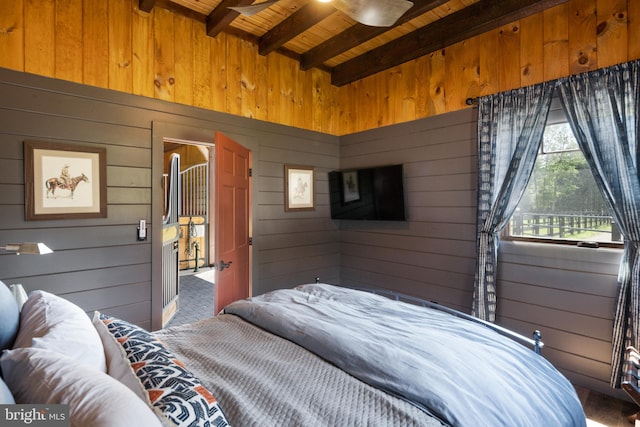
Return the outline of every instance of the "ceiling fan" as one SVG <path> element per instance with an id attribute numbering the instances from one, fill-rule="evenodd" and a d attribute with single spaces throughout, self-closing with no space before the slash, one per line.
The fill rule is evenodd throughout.
<path id="1" fill-rule="evenodd" d="M 411 1 L 401 0 L 318 0 L 322 2 L 331 2 L 336 9 L 344 13 L 356 21 L 365 25 L 379 27 L 387 27 L 391 26 L 408 10 L 414 5 Z M 279 0 L 268 0 L 263 2 L 246 6 L 237 6 L 228 8 L 236 11 L 245 16 L 251 16 L 258 13 L 276 3 Z"/>

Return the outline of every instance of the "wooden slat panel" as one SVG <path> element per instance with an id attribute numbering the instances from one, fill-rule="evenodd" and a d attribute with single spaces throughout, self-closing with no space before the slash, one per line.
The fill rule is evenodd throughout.
<path id="1" fill-rule="evenodd" d="M 445 50 L 440 50 L 431 54 L 430 55 L 430 63 L 431 75 L 429 79 L 430 106 L 429 111 L 434 115 L 445 113 L 447 111 L 446 107 L 445 86 L 446 71 Z M 361 128 L 357 126 L 356 130 L 360 130 Z"/>
<path id="2" fill-rule="evenodd" d="M 103 288 L 112 289 L 121 285 L 126 284 L 137 283 L 148 279 L 149 264 L 137 264 L 114 267 L 106 269 L 70 272 L 55 274 L 48 274 L 45 276 L 34 276 L 24 277 L 19 279 L 27 291 L 41 289 L 56 294 L 64 294 L 68 295 L 78 292 Z"/>
<path id="3" fill-rule="evenodd" d="M 116 166 L 107 166 L 107 181 L 110 186 L 131 187 L 144 187 L 151 188 L 151 173 L 149 169 L 143 168 L 122 167 Z"/>
<path id="4" fill-rule="evenodd" d="M 108 22 L 108 1 L 102 1 L 98 2 L 91 0 L 84 0 L 83 4 L 82 25 L 83 23 L 82 48 L 82 64 L 83 76 L 82 80 L 77 80 L 89 85 L 105 88 L 109 87 L 109 73 L 104 71 L 109 69 L 109 42 L 108 31 L 105 31 L 104 25 L 95 25 L 99 22 L 103 23 Z"/>
<path id="5" fill-rule="evenodd" d="M 544 22 L 544 80 L 553 80 L 565 76 L 569 74 L 568 43 L 568 6 L 565 4 L 550 9 L 543 12 Z"/>
<path id="6" fill-rule="evenodd" d="M 83 225 L 95 225 L 99 224 L 104 226 L 126 224 L 135 225 L 139 219 L 150 217 L 151 205 L 110 205 L 108 208 L 108 217 L 105 219 L 89 219 L 83 220 Z M 24 219 L 24 206 L 8 205 L 0 211 L 0 223 L 9 228 L 14 227 L 27 228 L 27 224 Z M 38 229 L 43 229 L 59 227 L 60 225 L 59 221 L 37 221 L 28 223 L 28 228 Z"/>
<path id="7" fill-rule="evenodd" d="M 25 30 L 24 47 L 25 58 L 24 71 L 49 77 L 55 76 L 55 32 L 54 28 L 55 14 L 55 0 L 25 0 L 24 19 Z"/>
<path id="8" fill-rule="evenodd" d="M 174 26 L 175 30 L 174 37 L 174 56 L 173 60 L 174 64 L 174 84 L 175 102 L 189 105 L 193 105 L 194 71 L 194 65 L 193 61 L 194 53 L 193 41 L 192 37 L 193 31 L 193 21 L 183 16 L 178 15 L 174 15 Z"/>
<path id="9" fill-rule="evenodd" d="M 457 224 L 423 223 L 412 221 L 407 230 L 401 229 L 394 232 L 394 238 L 390 240 L 387 233 L 363 230 L 350 232 L 350 228 L 346 226 L 341 228 L 340 238 L 343 243 L 350 243 L 358 245 L 376 245 L 391 248 L 417 248 L 422 252 L 446 255 L 457 255 L 462 258 L 475 258 L 475 241 L 472 237 L 473 226 L 461 226 Z M 457 234 L 453 231 L 458 228 L 466 231 L 466 235 L 461 232 Z"/>
<path id="10" fill-rule="evenodd" d="M 23 176 L 23 162 L 19 160 L 11 159 L 0 159 L 0 181 L 9 184 L 23 184 L 23 179 L 20 178 Z"/>
<path id="11" fill-rule="evenodd" d="M 206 25 L 203 23 L 194 22 L 192 27 L 193 49 L 194 54 L 193 57 L 193 105 L 197 107 L 206 108 L 212 108 L 212 96 L 211 69 L 211 53 L 210 49 L 211 45 L 210 38 L 206 37 Z"/>
<path id="12" fill-rule="evenodd" d="M 301 260 L 300 259 L 329 255 L 336 258 L 336 262 L 337 264 L 338 248 L 338 243 L 334 242 L 322 244 L 318 243 L 298 247 L 295 255 L 292 259 L 292 254 L 290 248 L 277 248 L 266 251 L 266 249 L 261 255 L 261 262 L 266 264 L 271 263 L 284 262 L 288 262 L 293 259 Z"/>
<path id="13" fill-rule="evenodd" d="M 83 51 L 83 0 L 57 0 L 55 10 L 55 77 L 61 79 L 79 82 L 83 82 L 83 57 L 77 53 Z"/>
<path id="14" fill-rule="evenodd" d="M 147 204 L 151 204 L 151 189 L 123 187 L 125 188 L 108 188 L 107 195 L 107 200 L 109 204 L 138 204 L 142 203 Z"/>
<path id="15" fill-rule="evenodd" d="M 627 0 L 597 0 L 597 39 L 598 61 L 598 67 L 604 67 L 624 62 L 627 60 L 627 51 L 619 46 L 627 46 Z"/>
<path id="16" fill-rule="evenodd" d="M 32 128 L 23 133 L 24 139 L 51 140 L 62 142 L 78 143 L 82 142 L 87 145 L 94 144 L 105 144 L 116 140 L 123 145 L 119 149 L 135 151 L 145 150 L 137 147 L 136 141 L 148 142 L 145 129 L 131 129 L 127 132 L 123 132 L 122 127 L 106 123 L 90 123 L 86 121 L 69 118 L 63 118 L 35 113 L 21 113 L 17 111 L 4 110 L 0 118 L 0 126 L 8 133 L 18 132 L 25 124 L 14 121 L 18 118 L 32 124 Z M 132 165 L 135 159 L 123 159 L 123 161 Z M 86 134 L 91 129 L 92 133 Z M 143 140 L 138 138 L 145 136 Z"/>
<path id="17" fill-rule="evenodd" d="M 520 56 L 521 81 L 520 86 L 528 86 L 542 82 L 544 78 L 544 20 L 542 14 L 536 14 L 520 20 L 521 35 Z"/>
<path id="18" fill-rule="evenodd" d="M 577 313 L 610 320 L 613 312 L 614 298 L 581 293 L 577 290 L 567 290 L 546 286 L 536 286 L 509 281 L 506 277 L 501 280 L 501 289 L 500 294 L 503 299 L 507 300 L 525 302 L 529 304 L 540 306 L 545 306 L 561 310 L 566 310 L 568 308 Z"/>
<path id="19" fill-rule="evenodd" d="M 316 256 L 311 255 L 305 256 L 299 256 L 272 263 L 266 262 L 261 263 L 259 270 L 259 276 L 266 278 L 276 276 L 283 276 L 297 274 L 303 271 L 307 271 L 312 272 L 307 279 L 308 284 L 313 282 L 313 278 L 318 276 L 323 270 L 336 264 L 338 260 L 338 256 L 335 252 L 332 254 L 330 253 L 320 254 Z"/>
<path id="20" fill-rule="evenodd" d="M 107 25 L 109 37 L 109 65 L 108 70 L 109 80 L 109 88 L 124 92 L 131 93 L 133 88 L 132 53 L 132 19 L 131 2 L 122 0 L 108 0 L 108 20 Z M 105 28 L 104 23 L 99 23 L 95 22 L 91 24 Z"/>
<path id="21" fill-rule="evenodd" d="M 521 29 L 519 20 L 503 26 L 498 29 L 498 52 L 511 52 L 511 55 L 497 55 L 499 84 L 499 91 L 505 91 L 514 89 L 520 87 L 520 68 L 521 58 L 517 54 L 521 45 Z"/>
<path id="22" fill-rule="evenodd" d="M 133 62 L 132 63 L 132 93 L 148 97 L 153 97 L 155 91 L 153 65 L 154 61 L 153 30 L 152 32 L 153 11 L 151 15 L 140 11 L 137 7 L 139 0 L 129 0 L 133 3 L 132 22 L 132 33 L 131 37 Z"/>
<path id="23" fill-rule="evenodd" d="M 431 176 L 411 178 L 412 179 L 407 178 L 407 182 L 411 184 L 415 188 L 423 188 L 427 191 L 442 191 L 447 190 L 451 191 L 474 190 L 473 183 L 475 179 L 475 175 L 473 173 L 464 171 L 460 173 L 453 173 L 446 175 Z M 470 206 L 463 201 L 462 206 Z"/>
<path id="24" fill-rule="evenodd" d="M 450 285 L 453 281 L 450 279 L 446 279 L 446 285 L 441 285 L 436 283 L 432 283 L 428 280 L 412 280 L 369 271 L 342 267 L 341 272 L 341 283 L 346 286 L 367 287 L 389 289 L 391 283 L 393 283 L 393 289 L 403 293 L 436 302 L 469 314 L 472 295 L 470 292 L 452 288 Z"/>
<path id="25" fill-rule="evenodd" d="M 535 266 L 504 263 L 501 264 L 501 280 L 505 280 L 558 289 L 563 289 L 575 292 L 581 292 L 605 296 L 609 294 L 606 289 L 615 290 L 616 286 L 615 278 L 610 276 L 597 275 L 590 272 L 573 271 L 550 268 L 540 268 Z M 567 281 L 567 277 L 571 277 L 571 281 Z"/>
<path id="26" fill-rule="evenodd" d="M 570 3 L 569 24 L 569 50 L 570 72 L 573 74 L 584 72 L 594 69 L 597 65 L 599 53 L 596 42 L 596 5 L 594 0 L 575 0 Z"/>
<path id="27" fill-rule="evenodd" d="M 338 89 L 330 85 L 327 72 L 316 69 L 311 70 L 312 79 L 311 106 L 310 110 L 312 115 L 311 122 L 315 131 L 332 134 L 336 134 L 338 129 L 337 108 Z M 256 105 L 260 105 L 259 101 Z"/>
<path id="28" fill-rule="evenodd" d="M 2 33 L 2 43 L 0 43 L 0 67 L 23 71 L 25 66 L 25 51 L 24 47 L 25 25 L 23 16 L 24 4 L 24 0 L 0 0 L 0 10 L 2 10 L 2 14 L 0 14 L 0 33 Z"/>
<path id="29" fill-rule="evenodd" d="M 640 59 L 640 2 L 629 0 L 628 3 L 628 53 L 628 59 L 631 60 Z"/>
<path id="30" fill-rule="evenodd" d="M 541 328 L 553 328 L 575 334 L 582 335 L 602 340 L 606 340 L 610 339 L 611 333 L 611 321 L 606 319 L 601 319 L 585 315 L 578 314 L 561 310 L 557 310 L 514 301 L 510 301 L 507 303 L 502 303 L 499 309 L 500 316 L 526 321 L 530 323 L 540 325 Z"/>
<path id="31" fill-rule="evenodd" d="M 121 319 L 125 319 L 146 329 L 151 330 L 150 316 L 151 312 L 151 305 L 149 301 L 141 302 L 130 304 L 124 306 L 110 307 L 107 306 L 98 308 L 98 310 L 105 314 Z"/>
<path id="32" fill-rule="evenodd" d="M 161 8 L 154 8 L 153 25 L 154 53 L 154 74 L 155 96 L 158 99 L 172 101 L 175 99 L 174 86 L 175 79 L 174 34 L 175 30 L 174 25 L 173 14 L 166 10 Z"/>
<path id="33" fill-rule="evenodd" d="M 36 264 L 27 257 L 13 256 L 6 256 L 0 257 L 1 265 L 4 277 L 18 277 L 28 271 L 33 275 L 53 274 L 74 271 L 86 271 L 113 267 L 121 265 L 149 262 L 150 252 L 150 244 L 97 248 L 88 248 L 73 250 L 56 251 L 56 246 L 54 241 L 52 244 L 54 252 L 47 257 L 41 256 Z"/>
<path id="34" fill-rule="evenodd" d="M 230 37 L 223 33 L 212 39 L 210 48 L 211 58 L 211 73 L 212 91 L 211 95 L 213 104 L 212 105 L 214 110 L 219 111 L 226 112 L 227 97 L 229 96 L 226 84 L 227 80 L 226 74 L 227 70 L 226 64 L 227 50 L 227 39 Z"/>
<path id="35" fill-rule="evenodd" d="M 0 230 L 0 241 L 39 241 L 38 236 L 45 233 L 50 241 L 56 243 L 50 243 L 55 251 L 59 251 L 77 249 L 90 249 L 98 246 L 105 247 L 109 246 L 128 245 L 132 245 L 132 234 L 135 234 L 135 228 L 130 224 L 105 226 L 101 225 L 56 227 L 45 229 L 26 230 L 4 229 Z M 145 242 L 139 242 L 134 245 L 145 245 Z"/>
<path id="36" fill-rule="evenodd" d="M 64 118 L 71 118 L 84 119 L 100 123 L 109 123 L 129 127 L 148 129 L 150 125 L 147 120 L 134 113 L 145 106 L 133 106 L 123 105 L 106 100 L 98 100 L 90 96 L 62 94 L 51 92 L 38 91 L 16 85 L 4 84 L 0 82 L 1 91 L 7 95 L 5 98 L 0 98 L 0 108 L 8 110 L 18 110 L 26 112 L 34 111 L 34 118 L 36 114 L 46 116 L 59 116 L 61 111 L 65 111 Z M 151 146 L 146 139 L 135 145 Z M 38 98 L 38 105 L 34 107 L 32 98 Z M 100 141 L 100 135 L 95 135 L 92 140 Z M 3 115 L 9 113 L 3 111 Z"/>
<path id="37" fill-rule="evenodd" d="M 256 91 L 255 100 L 256 104 L 253 113 L 255 118 L 259 120 L 268 120 L 269 112 L 269 94 L 270 90 L 269 83 L 269 70 L 267 57 L 261 56 L 255 60 L 255 76 L 253 76 L 253 80 L 256 86 Z M 324 77 L 326 82 L 330 81 L 330 77 L 325 73 Z M 307 128 L 306 126 L 302 128 Z"/>
<path id="38" fill-rule="evenodd" d="M 256 71 L 256 62 L 260 62 L 260 56 L 256 54 L 256 46 L 246 41 L 239 41 L 239 65 L 238 70 L 240 75 L 237 78 L 239 98 L 238 115 L 251 118 L 255 118 L 256 114 L 257 100 L 257 95 L 259 90 L 264 90 L 264 87 L 259 87 Z"/>
<path id="39" fill-rule="evenodd" d="M 479 50 L 479 84 L 480 90 L 478 93 L 479 96 L 498 92 L 500 87 L 500 79 L 499 66 L 503 60 L 497 60 L 495 53 L 499 50 L 500 34 L 500 30 L 493 30 L 476 37 L 479 43 L 483 48 Z"/>
<path id="40" fill-rule="evenodd" d="M 239 38 L 231 37 L 227 39 L 226 71 L 225 76 L 226 80 L 225 87 L 230 94 L 237 93 L 239 96 L 230 96 L 226 97 L 225 111 L 235 115 L 241 115 L 242 111 L 242 91 L 243 73 L 246 72 L 248 76 L 254 74 L 251 61 L 246 66 L 242 62 L 243 43 Z"/>
<path id="41" fill-rule="evenodd" d="M 476 37 L 456 44 L 445 49 L 446 72 L 445 81 L 445 85 L 447 93 L 445 97 L 446 107 L 448 111 L 453 111 L 462 109 L 466 104 L 466 99 L 476 97 L 480 94 L 480 80 L 479 69 L 480 59 L 479 52 L 480 50 L 479 39 Z"/>
<path id="42" fill-rule="evenodd" d="M 67 295 L 60 293 L 61 296 L 80 306 L 85 310 L 89 312 L 102 309 L 106 307 L 115 307 L 138 303 L 148 303 L 150 292 L 150 282 L 142 282 L 123 285 L 112 288 L 102 287 L 92 290 L 87 290 Z"/>

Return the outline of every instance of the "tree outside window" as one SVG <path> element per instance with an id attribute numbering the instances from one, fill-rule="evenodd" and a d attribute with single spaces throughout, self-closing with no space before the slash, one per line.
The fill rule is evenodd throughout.
<path id="1" fill-rule="evenodd" d="M 579 148 L 568 123 L 547 125 L 531 179 L 523 197 L 510 221 L 507 231 L 508 237 L 542 240 L 549 240 L 574 244 L 578 241 L 595 242 L 609 244 L 622 243 L 622 238 L 596 185 L 595 181 L 584 156 Z"/>

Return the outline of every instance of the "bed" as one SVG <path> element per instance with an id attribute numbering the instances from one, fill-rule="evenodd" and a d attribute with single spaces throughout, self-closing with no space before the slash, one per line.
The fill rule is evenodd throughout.
<path id="1" fill-rule="evenodd" d="M 20 311 L 5 285 L 0 286 L 0 365 L 4 382 L 0 382 L 0 403 L 67 404 L 71 425 L 88 426 L 150 425 L 257 426 L 586 426 L 586 419 L 578 398 L 570 382 L 539 354 L 483 325 L 436 309 L 410 304 L 367 292 L 321 283 L 315 283 L 276 291 L 230 304 L 218 316 L 187 325 L 162 330 L 151 333 L 120 319 L 97 312 L 91 318 L 78 307 L 63 298 L 41 291 L 32 292 Z"/>

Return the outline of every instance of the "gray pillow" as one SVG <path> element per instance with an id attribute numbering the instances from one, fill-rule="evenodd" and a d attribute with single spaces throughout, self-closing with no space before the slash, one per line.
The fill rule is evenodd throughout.
<path id="1" fill-rule="evenodd" d="M 4 283 L 0 281 L 0 351 L 4 349 L 11 349 L 18 331 L 19 323 L 19 309 L 15 299 L 12 293 Z"/>
<path id="2" fill-rule="evenodd" d="M 10 390 L 6 384 L 0 378 L 0 404 L 15 404 L 15 401 L 13 396 Z"/>

